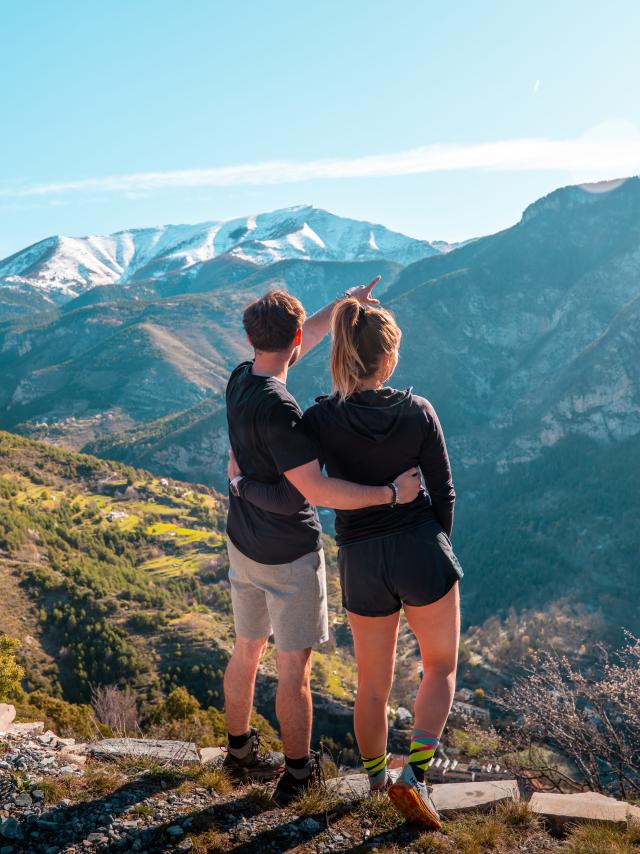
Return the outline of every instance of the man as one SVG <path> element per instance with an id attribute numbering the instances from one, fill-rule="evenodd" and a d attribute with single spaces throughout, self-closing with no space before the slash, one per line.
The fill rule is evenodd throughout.
<path id="1" fill-rule="evenodd" d="M 278 675 L 276 710 L 285 752 L 285 768 L 279 779 L 274 797 L 281 806 L 291 801 L 315 780 L 318 772 L 310 754 L 312 711 L 310 684 L 311 647 L 328 639 L 325 567 L 320 537 L 321 530 L 314 504 L 345 510 L 414 500 L 421 483 L 415 468 L 405 473 L 388 486 L 365 486 L 323 476 L 313 441 L 304 432 L 301 409 L 286 388 L 288 368 L 328 333 L 334 302 L 307 319 L 300 301 L 282 291 L 271 291 L 247 307 L 242 321 L 255 354 L 254 361 L 242 363 L 232 373 L 227 388 L 227 413 L 231 448 L 242 472 L 253 479 L 274 483 L 283 475 L 284 487 L 292 492 L 297 510 L 289 515 L 271 513 L 241 499 L 241 477 L 231 481 L 227 527 L 231 591 L 237 640 L 223 680 L 229 741 L 225 767 L 237 776 L 267 779 L 281 772 L 282 759 L 276 754 L 260 754 L 257 733 L 249 727 L 257 669 L 270 634 L 274 634 Z M 369 285 L 353 288 L 348 292 L 363 304 L 377 303 L 370 294 L 378 278 Z"/>

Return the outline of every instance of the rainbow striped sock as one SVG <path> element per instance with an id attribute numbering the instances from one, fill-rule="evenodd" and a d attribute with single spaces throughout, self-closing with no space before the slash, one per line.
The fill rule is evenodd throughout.
<path id="1" fill-rule="evenodd" d="M 410 749 L 409 760 L 415 775 L 419 782 L 423 782 L 427 767 L 434 755 L 439 742 L 439 738 L 423 730 L 417 729 L 413 731 Z"/>
<path id="2" fill-rule="evenodd" d="M 363 765 L 367 773 L 371 790 L 375 791 L 383 789 L 386 782 L 387 770 L 387 751 L 377 757 L 369 758 L 361 757 Z"/>

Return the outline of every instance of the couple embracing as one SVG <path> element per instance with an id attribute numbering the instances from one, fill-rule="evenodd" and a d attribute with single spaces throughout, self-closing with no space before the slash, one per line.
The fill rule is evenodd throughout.
<path id="1" fill-rule="evenodd" d="M 372 791 L 385 791 L 407 819 L 435 828 L 441 825 L 424 777 L 450 711 L 454 692 L 459 635 L 459 579 L 463 573 L 450 545 L 455 495 L 444 437 L 437 415 L 427 399 L 386 385 L 397 365 L 401 332 L 393 317 L 371 294 L 376 281 L 353 289 L 309 318 L 298 300 L 283 291 L 271 291 L 247 307 L 242 320 L 256 357 L 234 369 L 226 389 L 230 445 L 228 539 L 231 590 L 236 639 L 224 680 L 228 735 L 227 770 L 241 778 L 278 778 L 273 800 L 285 806 L 318 780 L 318 759 L 310 750 L 312 715 L 310 672 L 312 646 L 328 641 L 325 568 L 316 505 L 334 509 L 342 598 L 352 631 L 358 675 L 354 730 Z M 391 785 L 387 768 L 387 703 L 392 685 L 400 609 L 418 641 L 424 673 L 415 701 L 414 727 L 408 759 L 399 778 Z M 273 633 L 278 673 L 276 712 L 286 755 L 260 752 L 257 733 L 249 726 L 259 659 Z M 331 392 L 304 413 L 286 387 L 288 369 L 332 330 Z"/>

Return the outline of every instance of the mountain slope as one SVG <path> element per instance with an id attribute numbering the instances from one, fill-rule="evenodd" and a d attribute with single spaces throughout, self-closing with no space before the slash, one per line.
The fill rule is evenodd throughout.
<path id="1" fill-rule="evenodd" d="M 245 268 L 213 261 L 202 265 L 200 273 L 191 280 L 192 293 L 173 294 L 174 280 L 93 287 L 51 316 L 0 324 L 0 367 L 5 381 L 0 386 L 0 424 L 11 428 L 28 423 L 29 430 L 46 421 L 55 432 L 49 437 L 65 432 L 71 445 L 78 448 L 101 433 L 151 420 L 194 405 L 208 397 L 215 397 L 223 386 L 230 368 L 250 352 L 239 322 L 246 302 L 271 287 L 283 287 L 301 298 L 311 313 L 353 284 L 365 282 L 381 271 L 388 287 L 403 268 L 395 263 L 287 261 L 260 268 L 252 265 L 249 276 Z M 88 433 L 81 431 L 82 441 L 76 441 L 65 421 L 71 417 L 84 420 Z M 240 278 L 229 282 L 209 276 L 212 265 L 223 276 L 239 274 Z M 41 428 L 34 435 L 42 436 Z"/>
<path id="2" fill-rule="evenodd" d="M 465 571 L 463 586 L 465 624 L 479 623 L 497 613 L 528 608 L 547 613 L 553 603 L 583 604 L 591 615 L 601 619 L 607 641 L 615 645 L 623 643 L 622 629 L 640 633 L 640 613 L 629 605 L 640 597 L 638 562 L 640 551 L 640 492 L 637 487 L 637 473 L 640 469 L 640 434 L 606 445 L 578 433 L 565 436 L 552 446 L 542 449 L 535 459 L 509 465 L 503 472 L 490 465 L 457 470 L 456 483 L 458 495 L 454 535 L 455 545 Z"/>
<path id="3" fill-rule="evenodd" d="M 400 363 L 394 381 L 430 398 L 439 412 L 447 437 L 459 494 L 457 542 L 466 571 L 466 620 L 474 621 L 517 600 L 523 607 L 545 606 L 565 594 L 584 602 L 592 588 L 608 617 L 618 620 L 625 585 L 631 590 L 637 566 L 637 507 L 626 479 L 624 503 L 618 506 L 610 471 L 624 476 L 624 458 L 635 461 L 640 424 L 638 325 L 640 321 L 640 178 L 600 185 L 562 188 L 530 206 L 514 227 L 406 266 L 387 260 L 383 300 L 395 311 L 404 333 Z M 241 310 L 250 298 L 277 284 L 302 297 L 311 311 L 348 285 L 373 276 L 380 262 L 286 259 L 262 267 L 228 253 L 200 263 L 194 275 L 175 274 L 90 288 L 52 318 L 6 323 L 0 330 L 0 425 L 81 447 L 165 474 L 199 480 L 224 488 L 226 464 L 225 418 L 220 392 L 229 369 L 250 353 L 241 328 Z M 327 341 L 290 371 L 290 388 L 304 406 L 328 389 Z M 350 257 L 360 252 L 357 240 Z"/>
<path id="4" fill-rule="evenodd" d="M 162 473 L 168 476 L 197 482 L 213 484 L 222 490 L 226 487 L 226 473 L 223 463 L 228 451 L 227 424 L 224 398 L 220 396 L 203 402 L 181 412 L 105 436 L 100 437 L 84 446 L 82 451 L 104 458 L 142 466 L 150 471 Z"/>
<path id="5" fill-rule="evenodd" d="M 0 577 L 5 595 L 0 600 L 0 634 L 9 633 L 22 641 L 20 659 L 26 670 L 25 689 L 39 689 L 73 703 L 89 701 L 92 685 L 128 685 L 148 713 L 157 709 L 162 698 L 176 687 L 186 687 L 204 707 L 222 708 L 222 677 L 233 643 L 225 537 L 226 499 L 206 487 L 154 477 L 141 470 L 67 451 L 0 431 Z M 348 634 L 345 615 L 340 608 L 334 544 L 327 539 L 328 586 L 332 626 L 330 642 L 315 654 L 312 681 L 318 733 L 340 739 L 352 726 L 345 700 L 351 700 L 355 686 L 355 672 L 350 642 L 337 646 L 335 633 Z M 275 661 L 271 650 L 262 663 L 256 695 L 256 707 L 273 719 Z M 416 679 L 415 661 L 406 668 Z"/>
<path id="6" fill-rule="evenodd" d="M 441 251 L 426 241 L 416 240 L 374 224 L 336 216 L 311 206 L 303 206 L 222 222 L 212 222 L 193 225 L 171 225 L 155 228 L 129 230 L 110 235 L 79 238 L 62 236 L 50 237 L 0 262 L 0 281 L 37 286 L 62 302 L 92 287 L 180 276 L 188 280 L 198 274 L 201 266 L 222 256 L 256 266 L 267 266 L 283 260 L 352 261 L 387 261 L 406 264 Z"/>
<path id="7" fill-rule="evenodd" d="M 0 389 L 0 424 L 12 427 L 24 421 L 57 423 L 66 418 L 88 418 L 124 415 L 130 424 L 163 416 L 217 394 L 224 387 L 229 365 L 249 352 L 246 343 L 238 333 L 237 318 L 247 298 L 241 294 L 206 295 L 147 303 L 129 302 L 101 303 L 64 314 L 54 322 L 26 330 L 10 329 L 0 336 L 0 364 L 5 379 Z"/>
<path id="8" fill-rule="evenodd" d="M 224 565 L 223 536 L 225 509 L 221 497 L 205 489 L 161 482 L 140 471 L 75 454 L 0 432 L 0 569 L 6 590 L 15 594 L 0 603 L 0 630 L 11 632 L 21 623 L 18 638 L 28 637 L 22 653 L 27 669 L 28 688 L 41 687 L 70 701 L 87 701 L 91 684 L 108 684 L 127 681 L 142 698 L 151 699 L 172 683 L 171 661 L 163 661 L 165 647 L 188 645 L 193 621 L 189 616 L 200 577 L 209 576 L 208 601 L 217 602 L 216 613 L 211 612 L 210 662 L 226 660 L 224 591 L 217 583 L 216 567 Z M 208 704 L 218 699 L 219 680 L 212 669 Z M 182 573 L 187 586 L 171 581 Z"/>
<path id="9" fill-rule="evenodd" d="M 633 310 L 626 306 L 640 294 L 640 179 L 634 178 L 599 193 L 592 188 L 569 187 L 554 193 L 529 207 L 518 225 L 492 237 L 484 238 L 445 256 L 410 266 L 401 273 L 387 295 L 405 332 L 404 354 L 398 374 L 399 380 L 420 384 L 433 398 L 469 463 L 502 455 L 508 460 L 532 454 L 553 440 L 544 420 L 561 410 L 567 413 L 558 437 L 577 428 L 587 412 L 575 413 L 562 404 L 572 394 L 576 373 L 602 336 L 615 337 L 624 353 L 609 369 L 606 382 L 621 382 L 632 388 L 638 376 L 624 366 L 634 362 L 628 331 L 617 336 L 617 325 L 633 325 Z M 590 389 L 582 385 L 583 405 L 599 409 L 600 417 L 608 418 L 607 401 L 602 406 L 594 385 L 603 379 L 592 376 Z M 630 434 L 628 429 L 617 430 L 618 417 L 614 417 L 609 428 L 612 439 Z M 638 420 L 637 396 L 629 396 L 630 422 Z M 503 454 L 506 441 L 511 449 Z"/>

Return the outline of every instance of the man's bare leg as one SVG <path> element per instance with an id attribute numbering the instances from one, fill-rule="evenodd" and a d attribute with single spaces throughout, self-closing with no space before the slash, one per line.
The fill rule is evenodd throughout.
<path id="1" fill-rule="evenodd" d="M 250 729 L 250 721 L 253 705 L 256 676 L 261 657 L 266 645 L 268 638 L 252 639 L 237 636 L 234 648 L 226 669 L 224 680 L 225 709 L 228 731 L 231 736 L 239 736 L 244 734 Z"/>
<path id="2" fill-rule="evenodd" d="M 278 682 L 276 697 L 276 711 L 284 747 L 285 757 L 296 760 L 308 757 L 310 750 L 312 715 L 312 702 L 310 684 L 311 648 L 292 652 L 277 652 Z"/>
<path id="3" fill-rule="evenodd" d="M 224 679 L 225 707 L 228 731 L 228 750 L 223 766 L 231 775 L 245 780 L 256 779 L 272 779 L 280 773 L 282 768 L 282 754 L 271 752 L 261 752 L 259 739 L 250 726 L 256 676 L 261 656 L 267 642 L 267 637 L 256 640 L 238 636 L 236 641 L 233 652 L 228 664 Z"/>

